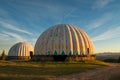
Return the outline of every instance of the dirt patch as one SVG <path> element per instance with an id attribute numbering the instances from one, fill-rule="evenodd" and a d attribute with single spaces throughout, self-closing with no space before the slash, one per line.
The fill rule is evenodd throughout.
<path id="1" fill-rule="evenodd" d="M 84 72 L 76 74 L 68 75 L 61 76 L 56 80 L 108 80 L 112 77 L 117 76 L 115 75 L 120 76 L 120 64 L 112 63 L 110 63 L 109 66 L 103 68 L 99 68 L 94 70 L 91 70 Z"/>

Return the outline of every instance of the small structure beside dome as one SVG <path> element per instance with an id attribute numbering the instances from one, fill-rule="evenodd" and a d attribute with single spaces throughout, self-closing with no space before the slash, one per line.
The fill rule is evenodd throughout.
<path id="1" fill-rule="evenodd" d="M 30 60 L 33 55 L 33 49 L 32 45 L 28 44 L 30 43 L 24 42 L 20 42 L 18 43 L 17 43 L 11 47 L 8 53 L 7 61 L 8 60 Z"/>
<path id="2" fill-rule="evenodd" d="M 38 39 L 35 45 L 34 51 L 34 55 L 33 59 L 38 60 L 46 61 L 47 59 L 47 61 L 56 60 L 60 61 L 69 60 L 69 61 L 73 60 L 77 61 L 82 60 L 93 60 L 95 59 L 94 54 L 94 47 L 92 42 L 89 37 L 84 31 L 77 27 L 72 25 L 66 24 L 58 24 L 60 25 L 56 25 L 52 27 L 51 27 L 42 33 Z"/>

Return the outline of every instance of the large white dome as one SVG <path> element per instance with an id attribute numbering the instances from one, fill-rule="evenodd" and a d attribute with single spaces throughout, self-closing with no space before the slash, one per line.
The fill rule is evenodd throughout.
<path id="1" fill-rule="evenodd" d="M 29 43 L 25 42 L 20 42 L 16 44 L 11 47 L 8 53 L 8 56 L 30 56 L 30 52 L 33 52 L 33 48 Z"/>
<path id="2" fill-rule="evenodd" d="M 77 27 L 72 25 L 66 24 L 58 24 L 60 25 L 56 25 L 50 28 L 43 32 L 39 38 L 38 39 L 35 45 L 34 52 L 35 52 L 34 55 L 84 55 L 82 54 L 86 55 L 90 55 L 88 54 L 92 55 L 94 51 L 94 47 L 92 42 L 89 37 L 84 31 Z"/>

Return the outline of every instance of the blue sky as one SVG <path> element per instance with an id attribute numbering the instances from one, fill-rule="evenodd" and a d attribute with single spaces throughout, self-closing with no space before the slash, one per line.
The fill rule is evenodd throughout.
<path id="1" fill-rule="evenodd" d="M 50 27 L 54 25 L 63 23 L 64 24 L 70 24 L 75 25 L 79 27 L 85 31 L 91 38 L 94 44 L 95 48 L 95 53 L 102 52 L 111 52 L 109 51 L 116 52 L 120 52 L 120 4 L 120 0 L 0 0 L 0 54 L 4 48 L 5 49 L 7 53 L 11 46 L 18 42 L 25 41 L 27 41 L 34 46 L 35 43 L 37 39 L 43 31 Z"/>

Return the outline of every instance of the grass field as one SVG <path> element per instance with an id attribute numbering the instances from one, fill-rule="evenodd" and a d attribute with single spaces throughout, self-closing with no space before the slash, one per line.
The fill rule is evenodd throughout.
<path id="1" fill-rule="evenodd" d="M 33 62 L 27 61 L 29 62 L 12 61 L 0 61 L 0 80 L 34 80 L 32 79 L 37 80 L 52 80 L 57 78 L 57 76 L 66 75 L 71 74 L 78 73 L 91 69 L 99 68 L 108 65 L 105 63 L 100 61 L 94 60 L 96 61 L 92 61 L 78 62 Z"/>

